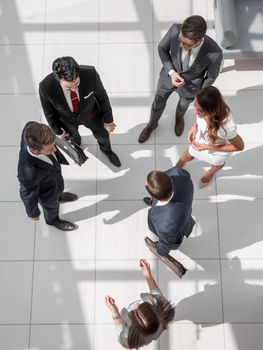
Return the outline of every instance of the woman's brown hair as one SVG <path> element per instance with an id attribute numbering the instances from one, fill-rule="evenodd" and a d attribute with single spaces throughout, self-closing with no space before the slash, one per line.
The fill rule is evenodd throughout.
<path id="1" fill-rule="evenodd" d="M 128 342 L 129 348 L 138 348 L 148 344 L 153 340 L 157 339 L 163 331 L 163 330 L 167 329 L 169 323 L 174 319 L 175 313 L 175 307 L 169 302 L 163 298 L 159 298 L 154 305 L 148 302 L 144 302 L 135 309 L 129 312 L 129 317 L 131 320 L 131 326 L 129 329 L 128 338 Z"/>
<path id="2" fill-rule="evenodd" d="M 214 143 L 217 137 L 217 133 L 221 126 L 224 130 L 224 125 L 227 121 L 227 117 L 229 116 L 230 112 L 230 108 L 225 102 L 220 92 L 217 88 L 213 86 L 209 86 L 201 89 L 197 92 L 196 97 L 197 102 L 201 109 L 208 117 L 208 127 L 207 134 L 210 141 Z"/>

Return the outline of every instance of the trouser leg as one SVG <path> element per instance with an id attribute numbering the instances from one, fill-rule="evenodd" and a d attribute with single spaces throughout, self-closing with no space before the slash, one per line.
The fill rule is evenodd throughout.
<path id="1" fill-rule="evenodd" d="M 154 100 L 152 104 L 150 119 L 149 124 L 148 122 L 147 127 L 154 128 L 156 128 L 159 120 L 161 117 L 164 110 L 165 109 L 167 100 L 171 94 L 174 90 L 174 88 L 169 89 L 163 86 L 161 80 L 162 79 L 159 79 L 156 94 Z"/>
<path id="2" fill-rule="evenodd" d="M 190 98 L 179 97 L 179 100 L 177 106 L 175 115 L 175 119 L 179 119 L 183 118 L 190 104 L 194 99 L 194 97 Z"/>
<path id="3" fill-rule="evenodd" d="M 99 128 L 91 128 L 91 130 L 98 143 L 101 150 L 106 153 L 111 153 L 112 151 L 110 139 L 108 131 L 102 126 Z"/>
<path id="4" fill-rule="evenodd" d="M 56 221 L 59 219 L 59 201 L 57 198 L 57 200 L 52 202 L 46 203 L 40 202 L 41 205 L 43 209 L 44 215 L 45 220 L 47 224 L 52 225 Z"/>

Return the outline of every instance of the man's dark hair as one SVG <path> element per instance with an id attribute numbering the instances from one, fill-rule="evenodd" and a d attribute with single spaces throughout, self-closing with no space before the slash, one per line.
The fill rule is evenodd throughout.
<path id="1" fill-rule="evenodd" d="M 205 20 L 202 16 L 194 15 L 185 19 L 185 20 L 182 25 L 181 30 L 182 33 L 184 37 L 189 39 L 195 41 L 204 37 L 206 33 L 207 27 L 206 21 Z"/>
<path id="2" fill-rule="evenodd" d="M 55 141 L 55 135 L 54 133 L 47 125 L 35 122 L 32 122 L 25 128 L 24 133 L 24 138 L 25 142 L 29 148 L 34 150 L 41 151 L 45 145 L 49 145 Z"/>
<path id="3" fill-rule="evenodd" d="M 168 175 L 161 171 L 154 170 L 149 173 L 147 177 L 147 185 L 145 186 L 150 195 L 154 198 L 159 200 L 163 200 L 168 199 L 170 195 L 171 196 L 173 189 L 173 183 L 171 179 Z"/>
<path id="4" fill-rule="evenodd" d="M 70 56 L 66 56 L 64 57 L 60 57 L 56 59 L 53 63 L 52 68 L 54 76 L 55 74 L 56 79 L 63 79 L 70 82 L 75 80 L 79 77 L 79 73 L 80 69 L 78 64 L 74 59 L 74 58 Z"/>

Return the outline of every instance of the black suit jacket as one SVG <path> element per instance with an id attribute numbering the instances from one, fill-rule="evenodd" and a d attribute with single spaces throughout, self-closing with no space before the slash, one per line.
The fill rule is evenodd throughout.
<path id="1" fill-rule="evenodd" d="M 175 70 L 184 78 L 186 83 L 182 88 L 178 88 L 178 93 L 183 97 L 190 97 L 194 96 L 197 90 L 203 87 L 212 85 L 219 73 L 222 60 L 222 50 L 213 39 L 206 35 L 202 46 L 192 65 L 185 71 L 182 70 L 180 41 L 179 41 L 178 36 L 182 25 L 173 24 L 159 44 L 158 49 L 159 55 L 163 65 L 163 68 L 160 74 L 160 78 L 163 84 L 169 89 L 173 88 L 170 77 L 167 73 L 171 70 Z"/>
<path id="2" fill-rule="evenodd" d="M 30 155 L 23 137 L 24 131 L 23 129 L 20 148 L 18 168 L 18 177 L 20 184 L 20 195 L 26 209 L 27 215 L 30 217 L 36 217 L 40 215 L 40 211 L 38 207 L 39 201 L 45 204 L 52 203 L 58 200 L 64 189 L 64 181 L 61 172 L 61 167 L 56 167 L 44 161 Z M 66 159 L 58 149 L 56 155 L 56 156 L 60 164 L 69 164 Z M 30 121 L 25 127 L 31 123 Z"/>
<path id="3" fill-rule="evenodd" d="M 189 236 L 192 231 L 195 222 L 191 215 L 192 211 L 193 191 L 193 184 L 189 173 L 185 170 L 174 167 L 164 172 L 171 177 L 174 187 L 174 196 L 165 206 L 156 206 L 157 200 L 153 200 L 153 204 L 151 209 L 149 209 L 148 216 L 148 221 L 149 229 L 159 237 L 159 241 L 157 244 L 157 252 L 161 255 L 167 255 L 171 249 L 177 249 L 182 242 L 184 236 Z"/>
<path id="4" fill-rule="evenodd" d="M 60 84 L 56 79 L 53 73 L 49 74 L 39 85 L 39 90 L 40 98 L 44 113 L 48 123 L 53 130 L 57 135 L 61 135 L 63 132 L 62 127 L 66 132 L 73 133 L 78 127 L 77 117 L 81 120 L 84 125 L 89 128 L 99 127 L 103 127 L 103 123 L 109 123 L 113 121 L 112 111 L 108 96 L 105 90 L 98 74 L 93 66 L 80 66 L 80 83 L 79 87 L 80 103 L 80 110 L 78 115 L 70 111 L 69 107 Z"/>

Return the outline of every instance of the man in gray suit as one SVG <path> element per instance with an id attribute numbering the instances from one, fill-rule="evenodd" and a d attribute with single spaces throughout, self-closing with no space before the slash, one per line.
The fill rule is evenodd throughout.
<path id="1" fill-rule="evenodd" d="M 164 172 L 155 170 L 149 173 L 145 182 L 145 186 L 151 197 L 146 197 L 142 200 L 148 205 L 151 206 L 148 213 L 148 225 L 150 230 L 159 237 L 159 241 L 155 245 L 157 253 L 165 257 L 171 249 L 178 249 L 183 240 L 184 236 L 188 237 L 191 233 L 195 222 L 191 215 L 192 211 L 193 191 L 193 184 L 189 173 L 183 169 L 174 167 Z"/>
<path id="2" fill-rule="evenodd" d="M 196 92 L 201 88 L 207 86 L 212 85 L 219 73 L 222 59 L 222 51 L 215 41 L 206 35 L 207 25 L 203 17 L 199 16 L 190 16 L 183 22 L 182 26 L 174 23 L 159 44 L 158 49 L 159 55 L 163 65 L 158 82 L 156 94 L 152 106 L 150 121 L 140 134 L 138 141 L 142 143 L 148 140 L 153 130 L 158 126 L 158 122 L 165 108 L 167 100 L 173 91 L 177 92 L 179 96 L 179 101 L 177 105 L 175 116 L 175 126 L 174 131 L 177 136 L 181 136 L 184 129 L 184 115 L 190 104 L 194 99 Z"/>

